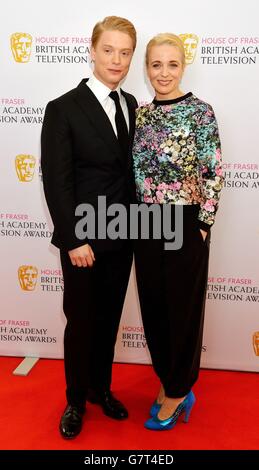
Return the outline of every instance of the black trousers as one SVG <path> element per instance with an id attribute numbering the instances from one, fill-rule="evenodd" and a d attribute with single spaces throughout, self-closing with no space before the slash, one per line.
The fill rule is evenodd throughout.
<path id="1" fill-rule="evenodd" d="M 210 233 L 204 242 L 198 226 L 198 206 L 183 206 L 183 243 L 181 249 L 165 251 L 163 237 L 158 240 L 138 240 L 135 245 L 135 261 L 138 290 L 144 329 L 154 369 L 164 387 L 166 396 L 176 398 L 185 396 L 191 389 L 198 377 L 202 344 L 205 298 L 208 269 L 209 241 Z"/>
<path id="2" fill-rule="evenodd" d="M 117 251 L 109 251 L 101 253 L 95 253 L 96 260 L 92 268 L 80 268 L 73 266 L 67 253 L 61 251 L 61 261 L 64 279 L 64 288 L 63 307 L 67 322 L 64 337 L 64 356 L 66 383 L 66 393 L 68 403 L 80 406 L 84 405 L 88 388 L 99 391 L 110 389 L 112 376 L 112 365 L 117 334 L 132 263 L 132 248 L 130 242 L 125 242 L 124 247 Z"/>

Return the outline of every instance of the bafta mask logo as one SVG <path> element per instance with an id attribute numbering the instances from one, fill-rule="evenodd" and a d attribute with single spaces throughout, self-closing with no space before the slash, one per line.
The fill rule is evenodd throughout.
<path id="1" fill-rule="evenodd" d="M 18 272 L 18 276 L 20 285 L 22 290 L 28 291 L 32 291 L 35 289 L 37 281 L 38 269 L 34 266 L 27 265 L 23 265 L 19 267 Z"/>
<path id="2" fill-rule="evenodd" d="M 256 356 L 259 356 L 259 331 L 255 331 L 257 332 L 254 332 L 253 337 L 253 345 L 254 351 Z"/>
<path id="3" fill-rule="evenodd" d="M 31 53 L 32 40 L 32 36 L 30 34 L 26 33 L 18 33 L 18 32 L 12 34 L 10 39 L 11 43 L 11 48 L 15 61 L 19 63 L 25 63 L 29 62 Z"/>
<path id="4" fill-rule="evenodd" d="M 184 34 L 180 34 L 179 36 L 183 43 L 185 51 L 185 54 L 186 64 L 192 64 L 194 60 L 196 53 L 198 43 L 199 39 L 195 34 L 190 33 L 186 33 Z"/>
<path id="5" fill-rule="evenodd" d="M 30 155 L 21 154 L 16 156 L 15 161 L 16 172 L 18 177 L 20 181 L 25 182 L 31 182 L 34 176 L 35 165 L 36 163 L 36 159 L 34 156 Z"/>

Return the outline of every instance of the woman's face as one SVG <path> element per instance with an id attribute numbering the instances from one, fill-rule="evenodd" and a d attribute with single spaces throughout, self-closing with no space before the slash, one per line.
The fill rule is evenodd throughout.
<path id="1" fill-rule="evenodd" d="M 151 47 L 149 53 L 148 58 L 147 73 L 150 81 L 156 93 L 156 99 L 163 100 L 174 99 L 182 95 L 179 86 L 184 70 L 181 53 L 178 47 L 167 44 L 163 44 L 161 45 L 156 45 Z"/>

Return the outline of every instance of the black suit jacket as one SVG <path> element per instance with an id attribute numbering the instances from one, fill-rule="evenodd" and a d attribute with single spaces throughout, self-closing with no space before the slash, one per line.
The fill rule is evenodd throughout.
<path id="1" fill-rule="evenodd" d="M 48 103 L 46 108 L 41 137 L 41 163 L 45 196 L 54 226 L 54 231 L 52 239 L 53 244 L 63 250 L 70 250 L 89 242 L 86 240 L 79 240 L 75 234 L 75 225 L 78 220 L 75 215 L 75 209 L 79 203 L 89 203 L 97 208 L 98 196 L 103 195 L 107 197 L 107 204 L 135 202 L 135 193 L 131 153 L 135 127 L 135 110 L 137 106 L 136 99 L 131 95 L 122 91 L 128 105 L 130 129 L 130 147 L 128 155 L 123 155 L 109 119 L 98 100 L 86 84 L 87 79 L 83 79 L 77 88 Z M 94 250 L 104 250 L 116 249 L 121 241 L 101 240 L 96 239 L 89 241 Z"/>

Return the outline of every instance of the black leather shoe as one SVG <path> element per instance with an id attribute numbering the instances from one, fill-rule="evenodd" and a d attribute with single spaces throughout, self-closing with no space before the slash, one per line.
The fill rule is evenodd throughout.
<path id="1" fill-rule="evenodd" d="M 84 408 L 79 408 L 78 406 L 72 405 L 67 405 L 67 406 L 61 418 L 59 429 L 62 436 L 63 437 L 67 439 L 71 439 L 77 436 L 80 432 L 82 428 L 82 421 L 85 410 Z"/>
<path id="2" fill-rule="evenodd" d="M 90 403 L 98 404 L 102 407 L 104 414 L 114 419 L 121 420 L 128 418 L 128 412 L 122 403 L 113 396 L 110 390 L 102 392 L 96 392 L 92 390 L 88 392 L 87 399 Z"/>

